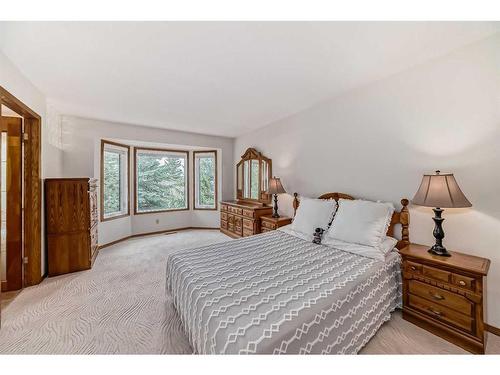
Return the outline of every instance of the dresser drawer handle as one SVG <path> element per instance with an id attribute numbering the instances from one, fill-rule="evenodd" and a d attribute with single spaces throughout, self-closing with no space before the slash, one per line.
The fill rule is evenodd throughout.
<path id="1" fill-rule="evenodd" d="M 416 271 L 417 268 L 415 266 L 411 266 L 411 270 Z"/>
<path id="2" fill-rule="evenodd" d="M 467 284 L 465 281 L 461 280 L 457 283 L 462 286 L 468 285 Z"/>
<path id="3" fill-rule="evenodd" d="M 428 310 L 429 311 L 435 315 L 438 316 L 443 316 L 443 313 L 437 310 L 435 310 L 429 307 Z"/>
<path id="4" fill-rule="evenodd" d="M 438 300 L 444 300 L 445 298 L 441 295 L 436 293 L 430 292 L 429 293 L 433 299 Z"/>

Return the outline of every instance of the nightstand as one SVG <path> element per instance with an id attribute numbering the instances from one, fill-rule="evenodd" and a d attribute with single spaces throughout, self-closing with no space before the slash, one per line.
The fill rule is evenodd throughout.
<path id="1" fill-rule="evenodd" d="M 428 253 L 428 246 L 412 244 L 400 250 L 403 260 L 402 268 L 403 280 L 403 318 L 473 353 L 484 353 L 485 347 L 485 337 L 483 315 L 483 305 L 484 297 L 483 280 L 487 275 L 490 263 L 489 259 L 479 257 L 451 251 L 451 257 L 438 256 Z"/>
<path id="2" fill-rule="evenodd" d="M 292 218 L 287 217 L 283 217 L 275 218 L 270 215 L 264 215 L 266 216 L 261 216 L 261 232 L 266 232 L 278 229 L 278 228 L 289 224 L 292 222 Z"/>

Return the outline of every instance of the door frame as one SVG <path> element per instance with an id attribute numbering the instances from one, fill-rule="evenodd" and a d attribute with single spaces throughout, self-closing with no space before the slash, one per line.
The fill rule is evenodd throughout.
<path id="1" fill-rule="evenodd" d="M 5 105 L 20 115 L 24 118 L 24 130 L 23 134 L 24 152 L 24 187 L 23 191 L 24 197 L 24 223 L 23 227 L 24 231 L 23 241 L 24 253 L 24 287 L 35 285 L 40 283 L 43 278 L 41 264 L 42 253 L 41 212 L 42 207 L 41 176 L 41 117 L 13 95 L 0 86 L 0 103 Z M 1 105 L 0 107 L 0 117 L 1 115 Z"/>

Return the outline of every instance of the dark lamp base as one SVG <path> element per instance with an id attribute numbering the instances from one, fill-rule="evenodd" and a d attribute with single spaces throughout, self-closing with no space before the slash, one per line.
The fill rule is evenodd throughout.
<path id="1" fill-rule="evenodd" d="M 281 216 L 279 214 L 275 213 L 273 213 L 272 217 L 274 218 L 278 218 Z"/>
<path id="2" fill-rule="evenodd" d="M 429 253 L 440 256 L 449 257 L 452 255 L 447 251 L 445 247 L 436 245 L 433 245 L 428 251 Z"/>

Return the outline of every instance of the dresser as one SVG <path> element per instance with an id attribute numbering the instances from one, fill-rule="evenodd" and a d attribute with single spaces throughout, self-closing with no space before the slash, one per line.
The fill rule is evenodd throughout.
<path id="1" fill-rule="evenodd" d="M 250 236 L 256 234 L 261 233 L 261 223 L 260 218 L 265 215 L 268 215 L 272 213 L 272 207 L 256 203 L 237 201 L 223 201 L 221 204 L 220 231 L 234 238 Z"/>
<path id="2" fill-rule="evenodd" d="M 48 261 L 48 275 L 53 276 L 83 270 L 90 269 L 98 253 L 98 240 L 97 185 L 97 180 L 88 178 L 66 178 L 62 179 L 45 179 L 45 206 L 46 228 L 46 238 Z"/>
<path id="3" fill-rule="evenodd" d="M 286 217 L 280 217 L 276 218 L 271 215 L 266 215 L 261 217 L 261 232 L 266 232 L 278 229 L 279 228 L 286 225 L 291 224 L 292 220 L 292 218 Z"/>
<path id="4" fill-rule="evenodd" d="M 403 318 L 463 348 L 473 353 L 484 353 L 485 348 L 484 313 L 484 279 L 487 275 L 490 263 L 488 259 L 469 255 L 457 252 L 450 252 L 452 257 L 442 257 L 428 253 L 428 246 L 412 244 L 400 250 L 403 261 L 402 267 L 403 277 Z"/>

